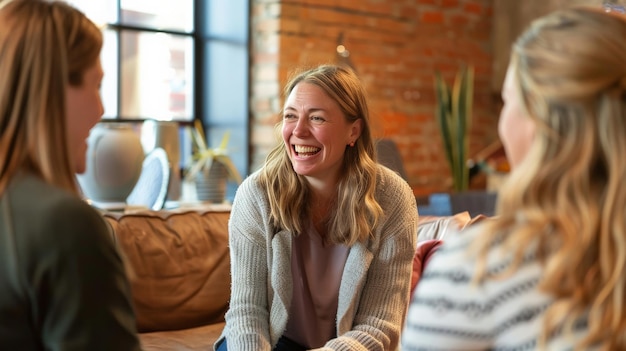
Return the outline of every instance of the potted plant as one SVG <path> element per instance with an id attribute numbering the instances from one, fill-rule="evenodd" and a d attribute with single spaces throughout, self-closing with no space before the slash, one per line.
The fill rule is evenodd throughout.
<path id="1" fill-rule="evenodd" d="M 483 191 L 468 191 L 469 185 L 469 166 L 468 162 L 469 146 L 469 133 L 471 124 L 472 112 L 474 71 L 472 66 L 464 66 L 457 73 L 451 88 L 447 85 L 440 72 L 435 72 L 435 90 L 437 103 L 436 116 L 439 125 L 447 161 L 450 167 L 453 181 L 453 193 L 443 193 L 431 194 L 429 208 L 420 213 L 426 214 L 430 211 L 436 215 L 450 215 L 466 211 L 473 217 L 480 214 L 489 216 L 493 214 L 495 203 L 495 194 Z"/>
<path id="2" fill-rule="evenodd" d="M 471 124 L 473 93 L 473 83 L 474 71 L 472 66 L 464 66 L 457 73 L 452 87 L 448 86 L 439 71 L 435 71 L 435 89 L 437 105 L 436 110 L 436 117 L 439 125 L 447 161 L 451 171 L 453 182 L 453 190 L 458 192 L 467 190 L 469 186 L 469 168 L 467 162 L 469 147 L 469 132 Z"/>
<path id="3" fill-rule="evenodd" d="M 198 200 L 219 203 L 224 201 L 226 189 L 226 183 L 231 180 L 241 184 L 242 178 L 232 160 L 228 154 L 227 146 L 230 134 L 226 131 L 218 147 L 214 148 L 209 148 L 206 142 L 205 135 L 201 124 L 199 120 L 195 120 L 194 127 L 189 129 L 193 147 L 193 152 L 191 161 L 186 170 L 184 180 L 190 182 L 195 182 L 196 186 L 196 193 Z"/>

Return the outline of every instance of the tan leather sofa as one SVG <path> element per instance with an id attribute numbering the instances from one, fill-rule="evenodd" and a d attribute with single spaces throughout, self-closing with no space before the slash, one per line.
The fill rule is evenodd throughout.
<path id="1" fill-rule="evenodd" d="M 224 315 L 228 306 L 230 290 L 230 263 L 228 247 L 228 220 L 231 212 L 228 206 L 214 206 L 209 208 L 168 211 L 144 211 L 129 213 L 104 213 L 105 217 L 112 227 L 115 239 L 125 257 L 130 271 L 137 322 L 143 349 L 147 351 L 181 351 L 212 350 L 212 346 L 224 327 Z M 441 240 L 473 222 L 468 212 L 442 217 L 420 216 L 417 241 Z M 412 280 L 414 287 L 421 274 L 423 253 L 417 250 Z"/>
<path id="2" fill-rule="evenodd" d="M 228 207 L 218 206 L 211 208 L 164 211 L 145 211 L 130 213 L 104 213 L 105 219 L 111 224 L 116 242 L 125 256 L 130 271 L 133 297 L 137 318 L 137 322 L 143 349 L 149 351 L 209 350 L 222 331 L 230 293 L 230 262 L 228 248 L 228 220 L 231 212 Z"/>

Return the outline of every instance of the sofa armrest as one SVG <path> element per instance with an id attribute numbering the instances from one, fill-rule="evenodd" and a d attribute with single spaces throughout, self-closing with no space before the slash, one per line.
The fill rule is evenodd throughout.
<path id="1" fill-rule="evenodd" d="M 439 240 L 443 240 L 448 233 L 457 232 L 473 221 L 468 211 L 449 216 L 420 216 L 418 224 L 418 243 L 427 240 L 431 240 L 435 239 Z"/>
<path id="2" fill-rule="evenodd" d="M 181 329 L 222 322 L 228 306 L 230 291 L 230 263 L 228 245 L 228 227 L 229 211 L 211 211 L 192 210 L 188 211 L 145 211 L 123 214 L 105 213 L 104 217 L 112 227 L 116 241 L 133 273 L 131 284 L 133 297 L 137 318 L 137 327 L 140 332 Z"/>

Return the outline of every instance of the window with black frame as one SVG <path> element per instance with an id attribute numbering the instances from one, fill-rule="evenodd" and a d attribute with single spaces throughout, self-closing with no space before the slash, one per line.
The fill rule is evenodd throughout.
<path id="1" fill-rule="evenodd" d="M 95 22 L 102 25 L 105 39 L 102 54 L 102 65 L 105 72 L 101 92 L 105 109 L 103 119 L 134 122 L 150 119 L 179 122 L 183 126 L 190 126 L 195 119 L 201 119 L 209 145 L 218 145 L 226 131 L 230 136 L 228 148 L 235 165 L 242 175 L 248 174 L 248 100 L 249 60 L 248 46 L 249 0 L 69 0 Z M 181 168 L 185 165 L 191 153 L 189 141 L 185 132 L 181 130 Z M 227 199 L 232 198 L 236 186 L 230 184 Z"/>
<path id="2" fill-rule="evenodd" d="M 194 42 L 198 35 L 194 21 L 194 0 L 147 1 L 139 0 L 71 0 L 96 22 L 103 25 L 105 38 L 102 56 L 102 63 L 105 74 L 102 91 L 105 108 L 104 118 L 123 119 L 150 119 L 188 121 L 194 118 Z"/>

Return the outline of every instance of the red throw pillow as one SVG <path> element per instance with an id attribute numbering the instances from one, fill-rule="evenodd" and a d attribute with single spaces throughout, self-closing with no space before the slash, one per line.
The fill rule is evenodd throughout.
<path id="1" fill-rule="evenodd" d="M 411 282 L 411 296 L 413 296 L 413 293 L 421 276 L 428 261 L 432 256 L 432 255 L 443 242 L 442 240 L 435 239 L 431 239 L 420 242 L 417 247 L 413 260 L 413 268 Z"/>

